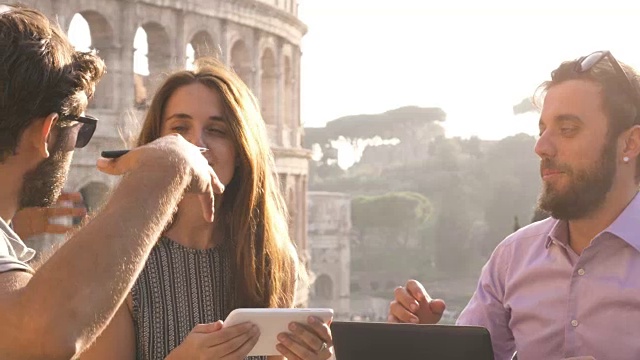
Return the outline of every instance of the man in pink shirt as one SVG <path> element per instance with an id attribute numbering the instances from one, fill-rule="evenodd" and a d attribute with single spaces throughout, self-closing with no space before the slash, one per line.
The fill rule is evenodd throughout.
<path id="1" fill-rule="evenodd" d="M 490 332 L 496 359 L 510 359 L 517 350 L 518 359 L 558 359 L 590 355 L 597 359 L 640 359 L 640 199 L 637 195 L 640 178 L 640 99 L 638 76 L 633 69 L 616 61 L 608 51 L 599 51 L 574 61 L 562 63 L 540 87 L 544 99 L 539 123 L 540 133 L 535 150 L 541 160 L 540 167 L 543 187 L 538 206 L 552 216 L 521 229 L 500 243 L 482 270 L 477 289 L 457 321 L 458 325 L 476 325 L 486 327 Z M 420 283 L 411 279 L 404 287 L 397 288 L 390 306 L 389 322 L 438 323 L 445 307 L 444 301 L 431 298 Z"/>

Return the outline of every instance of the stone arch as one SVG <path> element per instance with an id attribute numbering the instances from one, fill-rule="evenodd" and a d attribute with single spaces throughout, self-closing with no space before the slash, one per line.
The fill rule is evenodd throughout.
<path id="1" fill-rule="evenodd" d="M 109 186 L 103 182 L 97 181 L 92 181 L 87 183 L 78 190 L 82 196 L 84 205 L 86 208 L 88 214 L 91 214 L 98 210 L 103 206 L 106 201 L 111 190 Z M 73 219 L 75 224 L 79 223 L 81 219 Z"/>
<path id="2" fill-rule="evenodd" d="M 252 85 L 251 77 L 254 70 L 252 63 L 250 54 L 248 48 L 243 40 L 236 40 L 231 47 L 230 58 L 230 64 L 233 69 L 248 87 L 251 87 Z"/>
<path id="3" fill-rule="evenodd" d="M 270 125 L 277 125 L 276 115 L 277 116 L 276 106 L 277 94 L 278 74 L 276 66 L 276 60 L 274 52 L 271 48 L 267 48 L 262 52 L 261 59 L 261 89 L 260 93 L 261 97 L 260 102 L 262 115 L 266 123 Z"/>
<path id="4" fill-rule="evenodd" d="M 332 279 L 329 275 L 325 274 L 321 274 L 316 278 L 314 286 L 315 297 L 322 300 L 329 300 L 333 299 L 334 283 Z"/>
<path id="5" fill-rule="evenodd" d="M 95 11 L 84 11 L 79 14 L 84 17 L 89 24 L 90 28 L 93 45 L 94 48 L 98 49 L 112 47 L 113 45 L 113 28 L 106 18 L 101 14 Z"/>
<path id="6" fill-rule="evenodd" d="M 110 192 L 110 187 L 106 184 L 102 182 L 97 181 L 93 181 L 86 184 L 79 189 L 79 191 L 82 195 L 86 206 L 89 213 L 93 212 L 100 209 L 104 204 Z"/>
<path id="7" fill-rule="evenodd" d="M 134 76 L 135 96 L 135 102 L 137 107 L 141 109 L 145 109 L 160 83 L 164 73 L 170 69 L 171 60 L 170 43 L 170 39 L 165 27 L 156 22 L 147 22 L 138 28 L 134 42 L 135 51 L 134 58 L 134 69 L 136 69 Z"/>
<path id="8" fill-rule="evenodd" d="M 280 194 L 281 195 L 284 200 L 286 196 L 287 180 L 288 174 L 286 173 L 277 173 L 277 176 Z"/>
<path id="9" fill-rule="evenodd" d="M 72 19 L 69 25 L 68 35 L 74 46 L 79 50 L 86 51 L 95 50 L 104 61 L 107 67 L 115 66 L 118 61 L 118 49 L 114 42 L 115 38 L 113 28 L 105 16 L 98 12 L 93 10 L 87 10 L 75 14 Z M 115 95 L 116 74 L 112 72 L 107 72 L 98 84 L 95 91 L 94 98 L 87 106 L 91 109 L 111 109 L 115 107 L 116 100 Z M 82 37 L 88 35 L 88 39 Z"/>
<path id="10" fill-rule="evenodd" d="M 192 47 L 194 51 L 194 60 L 198 60 L 196 59 L 207 56 L 217 57 L 219 50 L 218 44 L 216 42 L 214 37 L 206 30 L 200 30 L 193 35 L 189 43 Z"/>

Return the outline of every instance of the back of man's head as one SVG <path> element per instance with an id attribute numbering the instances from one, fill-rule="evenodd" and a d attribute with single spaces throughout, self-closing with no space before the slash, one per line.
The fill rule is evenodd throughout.
<path id="1" fill-rule="evenodd" d="M 104 63 L 95 54 L 75 51 L 67 37 L 57 24 L 53 23 L 43 14 L 37 10 L 19 6 L 0 6 L 0 163 L 15 153 L 20 137 L 26 128 L 36 119 L 43 118 L 52 113 L 58 113 L 62 120 L 80 115 L 87 107 L 87 99 L 92 96 L 96 84 L 105 72 Z"/>

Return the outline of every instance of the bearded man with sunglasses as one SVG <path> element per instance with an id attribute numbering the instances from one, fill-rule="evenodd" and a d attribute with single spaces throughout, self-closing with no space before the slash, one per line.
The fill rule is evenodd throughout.
<path id="1" fill-rule="evenodd" d="M 145 260 L 186 190 L 201 195 L 205 219 L 213 221 L 214 191 L 219 193 L 224 189 L 199 149 L 179 136 L 168 136 L 133 150 L 116 160 L 98 159 L 98 168 L 108 174 L 125 175 L 104 208 L 36 271 L 28 264 L 35 252 L 26 246 L 10 227 L 11 218 L 20 208 L 51 206 L 59 196 L 69 169 L 73 150 L 88 145 L 99 120 L 83 114 L 96 85 L 104 73 L 104 63 L 94 54 L 75 51 L 63 32 L 40 12 L 25 7 L 0 5 L 0 328 L 0 359 L 73 359 L 93 341 L 119 308 L 144 264 Z"/>
<path id="2" fill-rule="evenodd" d="M 558 359 L 593 355 L 595 359 L 640 360 L 640 198 L 637 194 L 640 181 L 640 103 L 638 75 L 633 69 L 616 61 L 608 51 L 599 51 L 574 61 L 562 63 L 551 75 L 551 80 L 541 84 L 539 95 L 544 96 L 539 126 L 541 133 L 534 150 L 541 159 L 540 172 L 544 185 L 539 200 L 539 207 L 551 214 L 550 218 L 532 224 L 511 235 L 498 245 L 482 272 L 476 291 L 458 320 L 458 324 L 484 326 L 490 331 L 496 359 L 510 359 L 517 349 L 518 359 Z M 395 298 L 390 305 L 389 322 L 438 323 L 446 306 L 442 300 L 431 298 L 420 283 L 411 279 L 405 286 L 396 289 Z"/>

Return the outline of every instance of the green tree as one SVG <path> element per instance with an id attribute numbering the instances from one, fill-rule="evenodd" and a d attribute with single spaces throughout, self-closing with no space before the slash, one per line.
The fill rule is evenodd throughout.
<path id="1" fill-rule="evenodd" d="M 523 113 L 531 112 L 535 112 L 539 111 L 538 107 L 535 105 L 532 98 L 525 98 L 519 103 L 513 106 L 513 111 L 514 115 L 525 114 Z"/>
<path id="2" fill-rule="evenodd" d="M 392 237 L 398 245 L 406 247 L 411 239 L 415 237 L 421 227 L 429 218 L 432 212 L 432 206 L 428 199 L 421 194 L 410 192 L 398 192 L 375 196 L 362 196 L 352 199 L 352 225 L 364 236 L 372 231 L 381 232 Z"/>
<path id="3" fill-rule="evenodd" d="M 460 174 L 454 174 L 449 176 L 438 203 L 437 211 L 437 222 L 435 228 L 436 263 L 439 270 L 448 277 L 453 277 L 466 274 L 473 264 L 473 258 L 478 255 L 474 252 L 476 244 L 469 238 L 473 222 L 473 214 L 469 205 L 469 199 L 462 190 L 464 181 Z"/>

